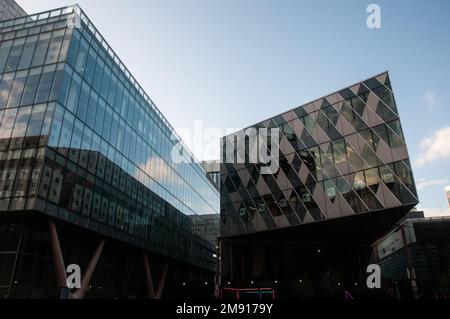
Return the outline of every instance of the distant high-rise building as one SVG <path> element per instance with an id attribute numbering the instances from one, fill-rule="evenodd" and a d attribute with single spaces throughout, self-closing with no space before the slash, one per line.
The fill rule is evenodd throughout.
<path id="1" fill-rule="evenodd" d="M 14 18 L 21 17 L 27 15 L 25 11 L 13 0 L 1 0 L 0 3 L 0 20 L 4 20 Z"/>

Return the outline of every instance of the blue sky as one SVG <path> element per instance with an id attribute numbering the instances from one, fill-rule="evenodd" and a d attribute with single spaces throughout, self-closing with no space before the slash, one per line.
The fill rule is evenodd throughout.
<path id="1" fill-rule="evenodd" d="M 444 187 L 450 184 L 450 4 L 448 0 L 421 1 L 345 0 L 341 1 L 195 0 L 139 0 L 129 1 L 78 0 L 80 5 L 175 128 L 193 129 L 195 121 L 203 121 L 203 126 L 221 129 L 244 127 L 386 70 L 389 70 L 410 154 L 414 163 L 414 171 L 422 206 L 429 215 L 449 214 L 444 194 Z M 64 0 L 17 0 L 29 14 L 71 4 Z M 366 8 L 371 2 L 381 6 L 382 29 L 368 29 Z"/>

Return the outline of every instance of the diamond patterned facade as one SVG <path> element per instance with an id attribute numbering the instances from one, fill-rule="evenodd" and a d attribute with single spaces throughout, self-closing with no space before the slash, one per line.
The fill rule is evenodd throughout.
<path id="1" fill-rule="evenodd" d="M 299 225 L 402 207 L 405 212 L 417 205 L 418 200 L 407 149 L 389 76 L 387 72 L 374 77 L 252 126 L 256 128 L 280 129 L 279 150 L 279 171 L 272 175 L 260 174 L 261 164 L 221 164 L 221 237 L 241 235 Z"/>

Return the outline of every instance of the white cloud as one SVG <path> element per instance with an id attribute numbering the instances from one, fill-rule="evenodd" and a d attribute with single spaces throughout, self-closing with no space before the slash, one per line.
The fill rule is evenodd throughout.
<path id="1" fill-rule="evenodd" d="M 139 168 L 143 171 L 148 173 L 156 182 L 161 183 L 164 181 L 171 183 L 181 185 L 181 180 L 171 173 L 171 168 L 162 158 L 153 156 L 149 158 L 146 163 L 139 165 Z M 139 173 L 137 170 L 134 175 L 139 181 Z"/>
<path id="2" fill-rule="evenodd" d="M 427 91 L 424 96 L 422 100 L 423 103 L 427 109 L 432 110 L 436 107 L 438 103 L 438 99 L 436 95 L 433 91 Z"/>
<path id="3" fill-rule="evenodd" d="M 422 210 L 424 211 L 425 217 L 450 217 L 450 209 L 448 208 L 423 208 Z"/>
<path id="4" fill-rule="evenodd" d="M 417 167 L 419 167 L 436 161 L 448 159 L 450 158 L 450 125 L 449 127 L 445 127 L 438 130 L 431 135 L 424 139 L 420 144 L 420 155 L 416 159 L 414 163 Z"/>
<path id="5" fill-rule="evenodd" d="M 428 187 L 431 186 L 439 186 L 444 185 L 449 183 L 449 180 L 445 179 L 434 180 L 430 180 L 420 179 L 416 185 L 418 190 L 423 190 Z"/>

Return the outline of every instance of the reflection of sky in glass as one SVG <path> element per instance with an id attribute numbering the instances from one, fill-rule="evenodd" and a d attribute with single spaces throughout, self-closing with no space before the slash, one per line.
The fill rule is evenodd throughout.
<path id="1" fill-rule="evenodd" d="M 80 29 L 75 29 L 68 55 L 68 61 L 74 67 L 58 68 L 58 74 L 64 78 L 59 93 L 58 99 L 66 105 L 68 112 L 58 105 L 54 118 L 49 145 L 65 149 L 71 148 L 89 150 L 101 153 L 132 176 L 185 214 L 207 214 L 219 212 L 219 196 L 217 192 L 207 179 L 204 171 L 192 157 L 186 148 L 182 151 L 183 155 L 187 159 L 188 164 L 176 164 L 172 162 L 171 153 L 173 142 L 178 142 L 177 138 L 172 142 L 167 134 L 172 135 L 171 127 L 154 107 L 150 108 L 148 103 L 142 103 L 143 99 L 138 96 L 129 99 L 131 104 L 120 112 L 114 102 L 114 98 L 110 101 L 110 91 L 107 97 L 108 101 L 95 93 L 94 88 L 95 81 L 87 78 L 84 66 L 89 48 L 89 43 L 80 34 Z M 104 91 L 105 76 L 113 76 L 117 79 L 121 77 L 105 67 L 105 63 L 98 63 L 95 69 L 100 65 L 105 68 L 102 84 L 98 86 L 97 90 Z M 23 109 L 19 115 L 23 117 L 30 113 L 28 109 Z M 113 111 L 114 107 L 117 112 L 121 113 L 122 117 L 127 116 L 126 121 Z M 129 154 L 130 158 L 135 158 L 134 163 L 122 154 Z M 152 113 L 151 118 L 144 112 L 143 108 Z M 131 121 L 136 121 L 136 127 L 132 126 Z M 89 95 L 90 82 L 93 89 Z M 146 136 L 150 140 L 144 145 Z M 128 111 L 133 108 L 134 116 Z M 91 45 L 97 40 L 92 39 Z M 78 74 L 84 73 L 84 78 Z"/>
<path id="2" fill-rule="evenodd" d="M 420 155 L 420 144 L 429 132 L 448 126 L 450 108 L 445 106 L 448 101 L 450 64 L 450 41 L 442 41 L 449 38 L 450 24 L 448 17 L 450 2 L 446 0 L 426 1 L 400 1 L 378 0 L 382 14 L 382 28 L 378 30 L 367 29 L 367 2 L 357 0 L 339 1 L 285 1 L 282 6 L 276 1 L 133 1 L 132 5 L 122 0 L 108 1 L 108 15 L 104 10 L 104 1 L 77 0 L 105 35 L 144 87 L 149 89 L 163 112 L 175 127 L 190 127 L 197 119 L 224 132 L 229 127 L 243 127 L 282 112 L 370 75 L 389 69 L 396 92 L 396 97 L 410 154 L 413 158 Z M 416 179 L 450 179 L 449 175 L 442 176 L 443 172 L 449 172 L 449 160 L 415 169 Z M 422 189 L 420 197 L 424 207 L 445 208 L 446 204 L 441 185 Z M 65 0 L 17 0 L 28 12 L 37 12 L 66 5 Z M 423 100 L 427 96 L 434 96 L 433 110 L 429 110 Z M 421 115 L 420 130 L 417 129 L 417 114 Z"/>

